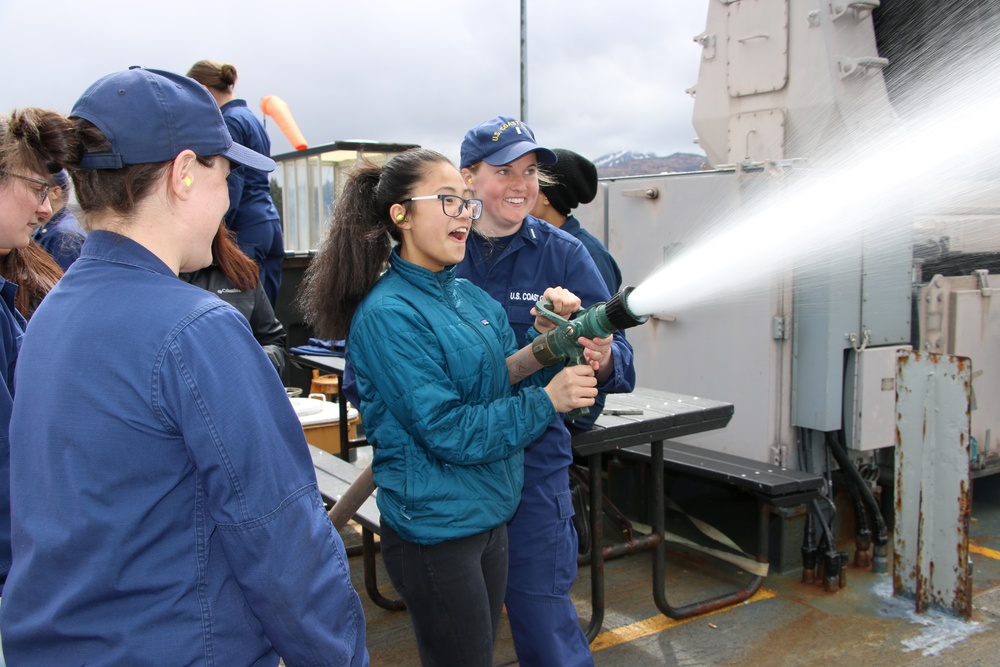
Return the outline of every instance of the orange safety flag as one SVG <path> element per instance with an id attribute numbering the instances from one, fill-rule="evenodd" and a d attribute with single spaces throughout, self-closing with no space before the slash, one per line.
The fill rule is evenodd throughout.
<path id="1" fill-rule="evenodd" d="M 268 95 L 261 98 L 261 108 L 263 113 L 273 118 L 293 147 L 297 150 L 307 149 L 307 144 L 285 101 L 275 95 Z"/>

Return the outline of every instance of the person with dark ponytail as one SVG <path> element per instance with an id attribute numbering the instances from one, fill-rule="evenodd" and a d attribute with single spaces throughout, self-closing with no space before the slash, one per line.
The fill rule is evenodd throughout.
<path id="1" fill-rule="evenodd" d="M 230 196 L 230 207 L 225 216 L 227 226 L 235 233 L 237 242 L 242 250 L 258 264 L 261 284 L 273 308 L 276 303 L 281 283 L 281 272 L 284 255 L 284 244 L 282 228 L 278 212 L 272 199 L 267 174 L 256 170 L 239 168 L 229 180 Z M 187 75 L 207 88 L 220 108 L 230 133 L 234 141 L 264 155 L 270 155 L 270 140 L 262 123 L 249 109 L 245 100 L 236 98 L 233 91 L 238 78 L 235 66 L 210 60 L 200 60 L 189 69 Z"/>
<path id="2" fill-rule="evenodd" d="M 181 273 L 179 277 L 184 281 L 210 291 L 232 306 L 244 316 L 250 325 L 254 337 L 264 350 L 279 376 L 283 374 L 287 362 L 286 335 L 284 327 L 276 317 L 260 283 L 256 264 L 240 250 L 233 238 L 233 232 L 221 224 L 212 245 L 213 261 L 209 266 L 190 273 Z"/>
<path id="3" fill-rule="evenodd" d="M 74 131 L 69 120 L 57 113 L 36 108 L 26 108 L 12 113 L 10 117 L 0 114 L 0 247 L 18 251 L 28 247 L 39 220 L 50 217 L 53 211 L 47 196 L 52 185 L 52 175 L 77 156 Z M 26 321 L 16 307 L 15 300 L 18 286 L 0 276 L 0 593 L 4 593 L 5 581 L 11 566 L 11 550 L 9 428 L 15 392 L 14 375 Z"/>
<path id="4" fill-rule="evenodd" d="M 492 666 L 493 647 L 500 619 L 507 576 L 506 523 L 518 506 L 523 478 L 523 448 L 539 436 L 558 413 L 592 404 L 597 391 L 593 367 L 586 364 L 562 370 L 541 369 L 528 346 L 520 349 L 503 309 L 482 290 L 456 277 L 456 265 L 463 259 L 473 220 L 481 215 L 482 201 L 470 197 L 460 173 L 442 154 L 416 148 L 394 157 L 383 167 L 363 162 L 348 178 L 319 252 L 305 275 L 301 306 L 318 334 L 327 338 L 346 338 L 348 363 L 353 368 L 367 440 L 374 445 L 373 471 L 381 517 L 381 549 L 389 578 L 407 605 L 422 665 Z M 548 288 L 543 295 L 565 316 L 579 308 L 579 299 L 562 288 Z M 552 328 L 546 319 L 538 317 L 540 331 Z"/>
<path id="5" fill-rule="evenodd" d="M 360 600 L 352 586 L 344 546 L 326 514 L 303 430 L 281 382 L 242 316 L 210 292 L 179 280 L 177 274 L 202 269 L 213 261 L 212 245 L 229 204 L 227 181 L 231 163 L 268 172 L 275 162 L 233 141 L 217 105 L 205 88 L 183 75 L 136 67 L 102 77 L 80 96 L 69 115 L 79 151 L 67 166 L 89 233 L 81 254 L 35 312 L 22 342 L 10 428 L 10 502 L 12 561 L 0 609 L 0 628 L 6 660 L 17 665 L 220 665 L 277 667 L 282 657 L 287 665 L 367 666 L 366 627 Z M 23 167 L 14 173 L 35 179 L 42 171 Z"/>

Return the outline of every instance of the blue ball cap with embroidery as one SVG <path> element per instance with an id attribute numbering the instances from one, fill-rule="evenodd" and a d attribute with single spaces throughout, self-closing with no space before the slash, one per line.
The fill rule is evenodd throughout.
<path id="1" fill-rule="evenodd" d="M 118 169 L 130 165 L 171 161 L 184 150 L 189 149 L 202 158 L 220 154 L 233 162 L 259 171 L 270 172 L 276 167 L 273 160 L 233 141 L 217 103 L 205 87 L 188 77 L 165 71 L 135 67 L 100 78 L 86 90 L 73 107 L 70 116 L 88 120 L 100 129 L 111 144 L 111 151 L 84 154 L 80 166 L 85 169 Z"/>
<path id="2" fill-rule="evenodd" d="M 557 163 L 557 157 L 554 152 L 537 144 L 532 131 L 527 124 L 511 117 L 497 116 L 478 125 L 467 132 L 461 146 L 460 166 L 464 168 L 482 161 L 494 166 L 508 164 L 530 152 L 535 152 L 539 164 L 551 165 Z"/>

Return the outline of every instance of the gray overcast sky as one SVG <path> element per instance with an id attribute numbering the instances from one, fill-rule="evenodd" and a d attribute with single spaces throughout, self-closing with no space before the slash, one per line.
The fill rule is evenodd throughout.
<path id="1" fill-rule="evenodd" d="M 520 4 L 518 0 L 353 0 L 50 0 L 42 4 L 29 0 L 0 0 L 0 63 L 0 112 L 23 106 L 41 106 L 68 113 L 78 96 L 100 76 L 135 64 L 184 73 L 196 61 L 205 57 L 235 64 L 240 77 L 235 91 L 261 117 L 260 98 L 271 93 L 285 99 L 308 143 L 313 146 L 347 138 L 419 143 L 456 159 L 466 129 L 494 115 L 518 115 L 520 102 Z M 665 155 L 678 151 L 700 153 L 691 123 L 692 99 L 683 91 L 696 83 L 701 49 L 691 38 L 704 30 L 708 0 L 528 0 L 528 120 L 542 145 L 571 148 L 592 159 L 617 150 L 647 151 Z M 267 121 L 274 155 L 293 150 L 275 123 Z"/>

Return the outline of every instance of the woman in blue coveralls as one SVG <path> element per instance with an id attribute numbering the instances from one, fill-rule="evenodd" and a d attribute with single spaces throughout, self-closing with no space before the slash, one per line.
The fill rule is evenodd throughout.
<path id="1" fill-rule="evenodd" d="M 34 238 L 65 272 L 79 255 L 86 236 L 86 232 L 69 207 L 70 183 L 69 176 L 65 170 L 61 170 L 52 176 L 53 186 L 48 196 L 54 213 L 35 230 Z"/>
<path id="2" fill-rule="evenodd" d="M 233 142 L 216 104 L 204 87 L 179 74 L 135 68 L 98 79 L 72 107 L 78 157 L 69 168 L 90 232 L 81 255 L 39 307 L 24 338 L 10 429 L 12 562 L 0 610 L 3 648 L 11 665 L 279 665 L 279 655 L 289 665 L 366 665 L 365 626 L 360 600 L 352 587 L 343 544 L 326 516 L 301 426 L 276 373 L 242 317 L 212 294 L 178 279 L 178 272 L 200 269 L 212 261 L 212 242 L 228 204 L 230 162 L 267 171 L 274 161 Z"/>
<path id="3" fill-rule="evenodd" d="M 39 219 L 49 217 L 53 211 L 47 197 L 52 184 L 51 174 L 61 169 L 62 163 L 73 158 L 73 152 L 66 142 L 73 137 L 72 124 L 61 114 L 34 108 L 15 111 L 9 118 L 0 113 L 0 247 L 18 250 L 28 246 Z M 10 489 L 8 432 L 14 396 L 14 373 L 26 321 L 14 306 L 18 286 L 0 277 L 0 389 L 0 592 L 5 593 L 3 589 L 11 564 Z"/>
<path id="4" fill-rule="evenodd" d="M 538 196 L 531 215 L 556 227 L 580 240 L 589 253 L 611 294 L 618 292 L 622 283 L 621 271 L 611 254 L 600 241 L 581 226 L 579 221 L 572 214 L 572 210 L 582 203 L 590 203 L 596 195 L 598 186 L 598 176 L 596 166 L 584 157 L 572 151 L 557 148 L 552 150 L 557 158 L 557 162 L 542 169 Z M 572 435 L 590 429 L 603 409 L 606 398 L 602 392 L 588 414 L 566 423 Z"/>
<path id="5" fill-rule="evenodd" d="M 338 339 L 348 334 L 348 359 L 354 370 L 367 439 L 375 445 L 373 469 L 381 518 L 381 550 L 390 579 L 408 607 L 422 665 L 492 666 L 493 646 L 501 615 L 507 570 L 506 522 L 517 507 L 523 471 L 521 450 L 544 431 L 547 423 L 576 406 L 591 405 L 596 392 L 592 366 L 542 372 L 529 347 L 519 349 L 502 308 L 483 291 L 455 276 L 455 266 L 462 260 L 473 221 L 481 212 L 481 202 L 471 198 L 458 170 L 442 154 L 415 149 L 396 156 L 382 168 L 367 162 L 353 171 L 337 204 L 333 222 L 307 275 L 302 300 L 304 311 L 320 336 Z M 544 291 L 561 313 L 578 310 L 580 300 L 561 288 Z"/>
<path id="6" fill-rule="evenodd" d="M 15 302 L 17 310 L 28 320 L 43 299 L 63 275 L 63 271 L 56 261 L 33 239 L 26 248 L 0 249 L 0 276 L 18 286 Z"/>
<path id="7" fill-rule="evenodd" d="M 245 253 L 258 264 L 260 275 L 260 281 L 273 308 L 276 303 L 281 283 L 281 270 L 285 252 L 281 222 L 271 196 L 269 181 L 265 172 L 240 168 L 229 178 L 230 207 L 225 216 L 227 226 L 236 234 L 237 242 Z M 249 109 L 245 100 L 234 97 L 233 89 L 237 81 L 237 72 L 235 66 L 202 59 L 191 67 L 187 75 L 205 86 L 219 105 L 230 133 L 234 141 L 264 155 L 270 155 L 270 140 L 263 125 Z"/>
<path id="8" fill-rule="evenodd" d="M 539 195 L 531 212 L 534 217 L 544 220 L 579 239 L 588 250 L 604 280 L 610 293 L 615 294 L 622 286 L 622 275 L 619 266 L 607 248 L 594 236 L 583 228 L 572 212 L 578 205 L 590 203 L 596 196 L 598 189 L 598 174 L 596 166 L 588 159 L 573 151 L 557 148 L 552 150 L 558 161 L 541 169 L 548 182 L 541 182 Z"/>
<path id="9" fill-rule="evenodd" d="M 458 275 L 485 289 L 504 309 L 520 342 L 534 335 L 529 311 L 546 285 L 560 285 L 580 297 L 584 307 L 610 298 L 604 281 L 585 247 L 575 237 L 529 215 L 539 193 L 538 165 L 555 163 L 555 153 L 538 145 L 529 126 L 513 118 L 499 116 L 468 130 L 461 147 L 462 176 L 484 204 Z M 521 502 L 508 527 L 510 551 L 508 584 L 505 601 L 519 663 L 523 666 L 591 665 L 593 660 L 569 593 L 577 571 L 577 536 L 572 524 L 572 509 L 568 470 L 572 462 L 571 437 L 562 417 L 551 419 L 542 435 L 524 450 L 524 485 Z M 598 362 L 598 389 L 613 392 L 631 391 L 634 386 L 633 350 L 619 331 L 613 337 L 585 342 Z"/>

